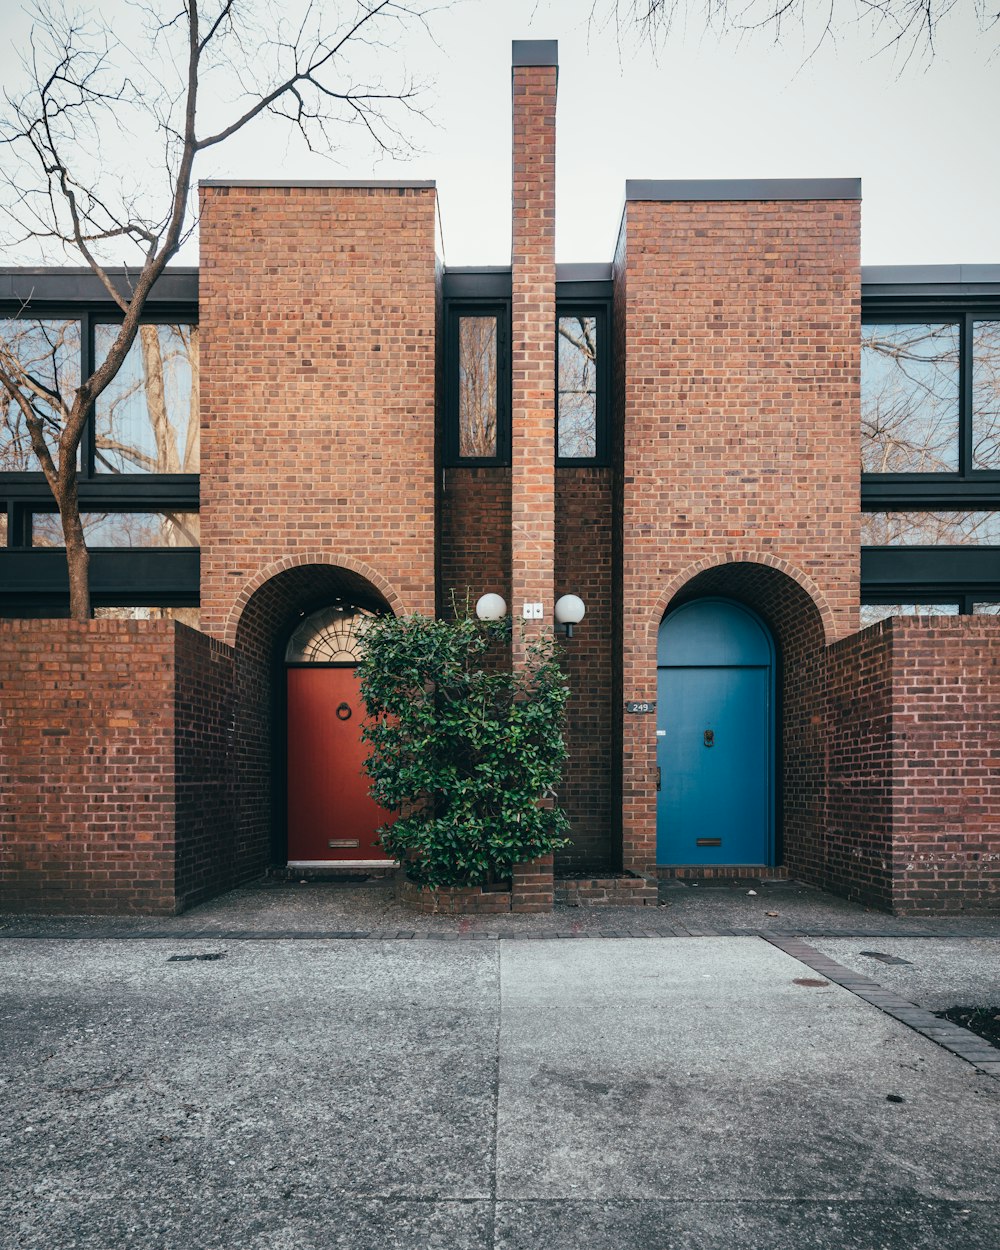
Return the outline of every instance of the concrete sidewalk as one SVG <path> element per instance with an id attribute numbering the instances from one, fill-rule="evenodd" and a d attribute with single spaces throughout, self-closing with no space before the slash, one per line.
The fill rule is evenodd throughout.
<path id="1" fill-rule="evenodd" d="M 670 927 L 671 906 L 640 917 L 658 937 L 607 939 L 586 935 L 596 913 L 538 918 L 487 935 L 439 918 L 413 938 L 304 938 L 337 916 L 350 933 L 377 933 L 373 919 L 391 920 L 392 901 L 370 889 L 252 889 L 170 921 L 134 921 L 103 937 L 97 921 L 55 923 L 12 918 L 0 933 L 0 1163 L 7 1199 L 0 1209 L 0 1246 L 16 1248 L 218 1250 L 425 1247 L 527 1250 L 539 1247 L 873 1250 L 994 1250 L 1000 1242 L 1000 1081 L 878 1006 L 908 998 L 920 1008 L 954 994 L 995 1002 L 998 943 L 990 920 L 969 937 L 883 937 L 875 950 L 903 950 L 909 964 L 886 966 L 859 952 L 874 948 L 868 940 L 673 936 L 709 925 L 712 891 Z M 783 885 L 781 909 L 830 924 L 823 895 Z M 717 920 L 733 920 L 755 897 L 719 891 Z M 856 914 L 839 931 L 887 932 L 885 916 Z M 582 922 L 573 940 L 543 940 Z M 881 976 L 882 998 L 863 987 Z"/>

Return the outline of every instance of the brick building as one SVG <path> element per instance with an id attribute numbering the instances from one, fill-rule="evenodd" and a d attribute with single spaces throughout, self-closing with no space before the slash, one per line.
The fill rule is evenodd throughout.
<path id="1" fill-rule="evenodd" d="M 379 862 L 375 812 L 361 778 L 353 660 L 366 617 L 377 612 L 447 614 L 489 592 L 502 595 L 516 620 L 512 662 L 533 631 L 552 629 L 555 600 L 577 594 L 587 610 L 565 652 L 573 692 L 563 804 L 572 821 L 572 844 L 555 862 L 557 893 L 643 902 L 656 875 L 786 873 L 879 907 L 914 912 L 1000 906 L 1000 267 L 860 268 L 860 186 L 856 180 L 629 182 L 611 263 L 555 265 L 556 44 L 513 44 L 513 249 L 510 269 L 445 269 L 440 262 L 433 183 L 202 183 L 201 265 L 162 278 L 128 365 L 99 405 L 81 453 L 80 494 L 92 552 L 93 623 L 70 623 L 58 522 L 12 403 L 0 440 L 0 792 L 0 906 L 21 909 L 174 911 L 275 867 Z M 87 272 L 2 270 L 3 330 L 39 376 L 69 381 L 97 357 L 116 311 Z M 552 890 L 543 864 L 524 885 L 532 907 Z"/>

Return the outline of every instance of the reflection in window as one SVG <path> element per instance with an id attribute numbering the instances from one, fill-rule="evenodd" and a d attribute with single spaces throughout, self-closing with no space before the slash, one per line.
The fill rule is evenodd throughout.
<path id="1" fill-rule="evenodd" d="M 1000 616 L 1000 602 L 975 602 L 973 605 L 973 615 L 979 615 Z"/>
<path id="2" fill-rule="evenodd" d="M 1000 511 L 956 511 L 912 512 L 894 511 L 890 512 L 867 512 L 862 514 L 861 541 L 864 546 L 929 545 L 1000 545 Z"/>
<path id="3" fill-rule="evenodd" d="M 198 405 L 199 355 L 197 326 L 187 324 L 169 325 L 142 324 L 118 375 L 98 399 L 96 407 L 96 436 L 95 467 L 98 472 L 133 473 L 196 473 L 199 468 L 199 412 Z M 104 361 L 119 331 L 118 325 L 98 324 L 95 328 L 95 351 L 98 362 Z"/>
<path id="4" fill-rule="evenodd" d="M 98 607 L 93 610 L 94 619 L 150 620 L 171 619 L 196 629 L 200 628 L 200 610 L 196 607 L 117 606 Z"/>
<path id="5" fill-rule="evenodd" d="M 557 457 L 562 458 L 594 458 L 597 453 L 597 317 L 584 316 L 559 316 L 558 321 L 558 394 Z"/>
<path id="6" fill-rule="evenodd" d="M 198 513 L 108 513 L 86 512 L 81 515 L 87 547 L 130 548 L 197 547 L 200 540 L 200 518 Z M 55 513 L 33 513 L 31 520 L 31 546 L 36 547 L 62 547 L 64 543 L 60 517 Z"/>
<path id="7" fill-rule="evenodd" d="M 944 615 L 951 616 L 959 614 L 959 605 L 955 603 L 933 604 L 925 603 L 911 604 L 861 604 L 861 627 L 863 628 L 889 617 L 900 616 L 927 616 Z"/>
<path id="8" fill-rule="evenodd" d="M 959 326 L 955 324 L 870 324 L 863 326 L 861 374 L 862 421 L 862 468 L 869 473 L 933 472 L 957 471 L 959 464 Z"/>
<path id="9" fill-rule="evenodd" d="M 26 398 L 42 424 L 45 440 L 51 451 L 55 452 L 62 426 L 60 403 L 68 410 L 80 381 L 80 322 L 73 320 L 0 319 L 0 362 L 19 393 Z M 27 423 L 22 409 L 5 386 L 0 384 L 0 471 L 39 471 L 41 467 L 33 452 Z"/>
<path id="10" fill-rule="evenodd" d="M 355 663 L 360 659 L 364 641 L 364 634 L 375 613 L 353 605 L 339 603 L 318 611 L 305 618 L 292 635 L 287 646 L 285 658 L 287 663 Z"/>
<path id="11" fill-rule="evenodd" d="M 461 315 L 458 324 L 458 375 L 459 456 L 465 458 L 490 458 L 497 456 L 498 376 L 498 328 L 496 315 L 483 316 Z"/>
<path id="12" fill-rule="evenodd" d="M 972 438 L 972 469 L 1000 469 L 1000 321 L 977 321 L 973 327 Z"/>

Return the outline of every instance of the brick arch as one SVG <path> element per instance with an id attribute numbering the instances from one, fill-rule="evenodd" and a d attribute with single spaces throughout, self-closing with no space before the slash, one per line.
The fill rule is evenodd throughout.
<path id="1" fill-rule="evenodd" d="M 711 580 L 702 576 L 713 570 L 721 571 L 714 579 L 724 588 L 724 570 L 733 565 L 755 565 L 774 570 L 791 579 L 808 597 L 819 616 L 823 628 L 824 642 L 828 644 L 837 637 L 834 615 L 823 593 L 812 578 L 792 564 L 769 553 L 749 552 L 731 552 L 723 555 L 707 557 L 690 565 L 669 581 L 656 597 L 648 617 L 649 645 L 655 650 L 660 623 L 671 604 L 699 579 L 703 582 Z"/>
<path id="2" fill-rule="evenodd" d="M 316 566 L 332 567 L 360 577 L 378 592 L 394 615 L 399 616 L 404 614 L 406 610 L 399 595 L 384 577 L 364 562 L 353 557 L 325 552 L 310 552 L 285 557 L 273 562 L 258 571 L 241 589 L 231 609 L 225 626 L 224 639 L 228 645 L 235 646 L 242 618 L 254 594 L 274 578 L 295 569 Z"/>

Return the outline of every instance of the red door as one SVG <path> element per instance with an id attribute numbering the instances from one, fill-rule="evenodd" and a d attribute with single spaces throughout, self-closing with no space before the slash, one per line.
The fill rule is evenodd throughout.
<path id="1" fill-rule="evenodd" d="M 362 767 L 369 748 L 360 739 L 365 712 L 354 667 L 307 666 L 287 669 L 288 809 L 288 861 L 387 860 L 384 850 L 376 842 L 376 830 L 392 817 L 369 796 L 369 780 Z"/>

